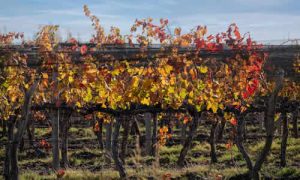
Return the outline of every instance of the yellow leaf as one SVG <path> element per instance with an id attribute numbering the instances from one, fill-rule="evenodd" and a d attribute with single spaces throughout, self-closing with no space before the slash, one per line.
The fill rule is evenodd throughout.
<path id="1" fill-rule="evenodd" d="M 174 85 L 176 82 L 176 78 L 175 77 L 171 77 L 170 80 L 170 85 Z"/>
<path id="2" fill-rule="evenodd" d="M 166 70 L 162 68 L 158 68 L 158 71 L 160 75 L 164 77 L 167 76 Z"/>
<path id="3" fill-rule="evenodd" d="M 200 66 L 199 69 L 200 72 L 204 74 L 207 73 L 208 69 L 208 67 L 206 66 Z"/>
<path id="4" fill-rule="evenodd" d="M 225 64 L 225 71 L 226 75 L 229 75 L 230 71 L 229 73 L 229 68 L 227 64 Z"/>
<path id="5" fill-rule="evenodd" d="M 198 105 L 195 106 L 197 111 L 201 111 L 202 105 L 202 104 Z"/>
<path id="6" fill-rule="evenodd" d="M 224 105 L 223 104 L 219 104 L 219 108 L 222 110 L 224 110 Z"/>
<path id="7" fill-rule="evenodd" d="M 87 80 L 85 79 L 83 79 L 82 82 L 83 85 L 86 85 L 87 84 Z"/>
<path id="8" fill-rule="evenodd" d="M 174 93 L 175 91 L 174 86 L 173 88 L 172 86 L 168 88 L 168 93 Z"/>
<path id="9" fill-rule="evenodd" d="M 149 90 L 152 92 L 156 92 L 157 90 L 157 86 L 153 85 L 151 89 Z"/>
<path id="10" fill-rule="evenodd" d="M 77 101 L 76 104 L 77 107 L 81 108 L 82 107 L 81 103 Z"/>
<path id="11" fill-rule="evenodd" d="M 48 74 L 46 73 L 42 73 L 42 77 L 45 79 L 48 79 Z"/>
<path id="12" fill-rule="evenodd" d="M 231 117 L 230 113 L 226 112 L 224 114 L 224 118 L 225 120 L 229 120 L 232 116 Z"/>
<path id="13" fill-rule="evenodd" d="M 119 75 L 120 74 L 120 70 L 118 69 L 114 69 L 116 70 L 113 70 L 111 74 L 115 76 L 115 75 Z"/>
<path id="14" fill-rule="evenodd" d="M 169 74 L 173 69 L 173 67 L 169 65 L 165 65 L 165 68 L 164 68 L 167 74 Z"/>
<path id="15" fill-rule="evenodd" d="M 99 92 L 99 95 L 101 98 L 106 97 L 106 93 L 102 88 Z"/>
<path id="16" fill-rule="evenodd" d="M 237 92 L 235 92 L 234 95 L 234 99 L 238 99 L 238 97 L 239 93 Z"/>
<path id="17" fill-rule="evenodd" d="M 209 101 L 208 100 L 206 109 L 208 110 L 212 107 L 212 103 Z"/>
<path id="18" fill-rule="evenodd" d="M 24 86 L 27 90 L 29 87 L 30 86 L 26 83 L 25 82 Z"/>
<path id="19" fill-rule="evenodd" d="M 150 105 L 150 98 L 146 98 L 142 99 L 141 103 L 146 105 Z"/>
<path id="20" fill-rule="evenodd" d="M 87 88 L 87 92 L 85 96 L 84 95 L 83 100 L 86 102 L 90 102 L 88 101 L 92 100 L 92 92 L 90 88 Z"/>
<path id="21" fill-rule="evenodd" d="M 74 78 L 71 76 L 68 77 L 68 82 L 70 83 L 74 82 Z"/>
<path id="22" fill-rule="evenodd" d="M 135 75 L 132 79 L 132 87 L 136 88 L 137 86 L 138 88 L 139 80 Z"/>
<path id="23" fill-rule="evenodd" d="M 216 113 L 218 109 L 218 104 L 214 103 L 213 103 L 211 108 L 214 114 L 215 113 Z"/>
<path id="24" fill-rule="evenodd" d="M 275 122 L 279 120 L 280 116 L 280 113 L 276 113 L 274 118 Z"/>
<path id="25" fill-rule="evenodd" d="M 11 97 L 11 102 L 16 102 L 17 97 L 14 93 Z"/>
<path id="26" fill-rule="evenodd" d="M 179 94 L 182 99 L 184 99 L 186 97 L 187 93 L 185 89 L 182 89 Z"/>
<path id="27" fill-rule="evenodd" d="M 192 98 L 194 97 L 194 92 L 192 91 L 189 92 L 189 97 Z"/>

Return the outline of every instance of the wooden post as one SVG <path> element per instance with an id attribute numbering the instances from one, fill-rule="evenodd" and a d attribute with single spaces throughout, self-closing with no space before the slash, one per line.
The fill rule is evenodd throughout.
<path id="1" fill-rule="evenodd" d="M 144 116 L 145 126 L 146 130 L 145 134 L 146 136 L 145 144 L 147 145 L 145 145 L 146 149 L 146 155 L 150 155 L 151 154 L 152 146 L 151 130 L 151 114 L 149 113 L 145 113 Z"/>
<path id="2" fill-rule="evenodd" d="M 59 109 L 54 109 L 56 110 L 52 110 L 52 140 L 51 138 L 52 146 L 52 155 L 53 157 L 52 162 L 52 166 L 55 171 L 59 170 L 60 166 L 59 155 Z"/>
<path id="3" fill-rule="evenodd" d="M 283 118 L 282 125 L 282 131 L 281 146 L 280 161 L 280 165 L 283 167 L 287 166 L 286 165 L 286 150 L 287 146 L 288 132 L 288 120 L 286 112 L 285 112 L 283 113 L 282 114 L 282 120 Z"/>
<path id="4" fill-rule="evenodd" d="M 110 163 L 111 159 L 111 155 L 112 141 L 111 143 L 112 139 L 112 125 L 113 121 L 111 119 L 111 122 L 107 123 L 106 123 L 105 127 L 106 125 L 106 138 L 105 145 L 106 161 L 108 163 Z"/>

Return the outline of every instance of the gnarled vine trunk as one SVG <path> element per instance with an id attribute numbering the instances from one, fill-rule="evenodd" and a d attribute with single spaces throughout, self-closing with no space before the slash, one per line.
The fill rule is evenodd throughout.
<path id="1" fill-rule="evenodd" d="M 287 146 L 288 132 L 288 121 L 286 112 L 282 113 L 282 131 L 281 146 L 280 161 L 280 165 L 283 167 L 287 166 L 286 165 L 286 150 Z"/>
<path id="2" fill-rule="evenodd" d="M 283 85 L 283 78 L 284 74 L 283 70 L 279 70 L 277 76 L 275 76 L 275 87 L 273 91 L 271 93 L 268 100 L 267 104 L 267 108 L 265 112 L 265 118 L 266 138 L 264 146 L 262 150 L 258 156 L 254 165 L 252 165 L 250 158 L 243 145 L 243 135 L 244 117 L 243 119 L 244 114 L 242 114 L 238 115 L 237 134 L 236 143 L 238 148 L 241 153 L 247 164 L 248 169 L 250 173 L 250 178 L 253 179 L 259 179 L 259 172 L 261 168 L 263 163 L 265 160 L 271 149 L 272 144 L 274 135 L 274 120 L 276 111 L 276 107 L 277 97 L 280 90 L 282 89 Z"/>
<path id="3" fill-rule="evenodd" d="M 18 158 L 18 148 L 19 146 L 29 120 L 29 117 L 31 106 L 32 97 L 38 85 L 40 78 L 36 79 L 33 85 L 25 92 L 25 96 L 23 105 L 21 113 L 21 116 L 22 120 L 16 125 L 18 125 L 17 130 L 13 135 L 12 140 L 10 143 L 9 152 L 10 150 L 10 167 L 9 178 L 13 180 L 18 180 L 19 178 Z"/>
<path id="4" fill-rule="evenodd" d="M 217 161 L 216 149 L 215 138 L 216 140 L 215 136 L 218 123 L 218 121 L 214 121 L 216 122 L 212 122 L 212 126 L 211 129 L 209 143 L 210 141 L 211 152 L 210 150 L 211 161 L 212 163 L 216 163 Z"/>
<path id="5" fill-rule="evenodd" d="M 297 120 L 298 116 L 298 110 L 294 110 L 292 114 L 292 118 L 293 128 L 293 136 L 294 138 L 298 138 L 298 124 Z"/>
<path id="6" fill-rule="evenodd" d="M 11 160 L 11 148 L 13 141 L 13 134 L 16 118 L 15 116 L 11 116 L 8 121 L 7 124 L 8 128 L 7 137 L 8 140 L 7 141 L 5 152 L 4 170 L 4 176 L 5 180 L 10 180 Z"/>
<path id="7" fill-rule="evenodd" d="M 68 131 L 70 127 L 70 119 L 72 112 L 71 110 L 70 112 L 66 112 L 62 115 L 61 126 L 61 155 L 62 167 L 66 168 L 69 167 L 68 152 Z"/>
<path id="8" fill-rule="evenodd" d="M 157 144 L 157 115 L 155 114 L 153 114 L 153 124 L 152 139 L 152 156 L 156 156 L 156 155 L 157 151 L 156 153 L 157 147 L 156 148 Z"/>
<path id="9" fill-rule="evenodd" d="M 98 142 L 100 149 L 103 149 L 104 148 L 103 141 L 103 136 L 102 138 L 103 130 L 103 119 L 98 119 L 100 118 L 95 117 L 95 122 L 97 122 L 99 126 L 99 131 L 96 131 L 95 134 L 97 137 Z"/>
<path id="10" fill-rule="evenodd" d="M 7 121 L 2 119 L 1 121 L 2 123 L 2 130 L 0 138 L 1 137 L 2 137 L 6 136 L 7 130 Z"/>
<path id="11" fill-rule="evenodd" d="M 198 124 L 199 118 L 199 113 L 197 112 L 195 112 L 192 114 L 193 118 L 191 125 L 190 123 L 190 128 L 189 132 L 182 149 L 180 153 L 180 155 L 177 161 L 177 165 L 180 167 L 183 167 L 185 164 L 185 158 L 189 149 L 190 149 L 194 135 L 196 134 L 196 132 L 199 122 Z"/>
<path id="12" fill-rule="evenodd" d="M 186 135 L 187 123 L 184 123 L 182 120 L 181 127 L 181 133 L 180 142 L 183 146 L 186 138 Z"/>
<path id="13" fill-rule="evenodd" d="M 113 133 L 112 140 L 113 138 L 112 147 L 112 156 L 121 179 L 126 179 L 126 175 L 125 168 L 123 166 L 122 162 L 119 157 L 119 155 L 118 148 L 119 150 L 118 142 L 119 132 L 121 124 L 123 120 L 122 117 L 116 117 L 116 120 Z"/>
<path id="14" fill-rule="evenodd" d="M 227 121 L 223 118 L 222 118 L 220 123 L 217 129 L 218 129 L 217 140 L 219 142 L 223 140 L 223 136 L 225 128 L 226 122 Z"/>
<path id="15" fill-rule="evenodd" d="M 106 125 L 106 135 L 105 146 L 106 162 L 109 163 L 110 163 L 111 159 L 111 155 L 112 141 L 111 143 L 112 139 L 112 127 L 113 121 L 112 121 L 108 123 L 106 123 L 105 127 Z"/>
<path id="16" fill-rule="evenodd" d="M 123 135 L 121 144 L 121 148 L 120 157 L 123 163 L 125 163 L 125 159 L 127 151 L 127 147 L 129 132 L 130 125 L 131 121 L 131 117 L 127 116 L 125 116 L 130 118 L 122 120 L 123 131 Z"/>

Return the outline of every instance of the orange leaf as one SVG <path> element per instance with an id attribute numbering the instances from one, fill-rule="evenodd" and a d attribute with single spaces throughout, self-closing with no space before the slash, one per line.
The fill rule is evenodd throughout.
<path id="1" fill-rule="evenodd" d="M 234 33 L 237 39 L 240 40 L 241 38 L 240 31 L 239 33 L 239 28 L 236 26 L 235 25 Z"/>
<path id="2" fill-rule="evenodd" d="M 232 145 L 232 143 L 230 142 L 225 145 L 225 146 L 227 150 L 231 149 Z"/>
<path id="3" fill-rule="evenodd" d="M 184 124 L 187 124 L 189 121 L 189 119 L 186 115 L 184 118 L 184 122 L 183 120 Z"/>
<path id="4" fill-rule="evenodd" d="M 97 121 L 94 126 L 93 131 L 95 132 L 99 132 L 100 130 L 98 121 Z"/>

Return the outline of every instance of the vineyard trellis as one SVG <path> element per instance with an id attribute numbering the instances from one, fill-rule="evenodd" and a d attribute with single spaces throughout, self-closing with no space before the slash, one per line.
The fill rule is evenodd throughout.
<path id="1" fill-rule="evenodd" d="M 30 134 L 30 115 L 44 111 L 51 118 L 52 136 L 51 143 L 53 159 L 52 167 L 56 171 L 60 171 L 59 144 L 59 132 L 62 138 L 61 146 L 63 167 L 68 166 L 68 137 L 69 119 L 72 113 L 78 111 L 88 119 L 95 119 L 94 129 L 97 134 L 99 142 L 103 148 L 102 135 L 103 124 L 107 125 L 105 149 L 108 155 L 112 157 L 121 178 L 127 178 L 127 173 L 124 167 L 126 143 L 129 131 L 124 132 L 121 147 L 124 152 L 119 152 L 120 127 L 130 128 L 129 123 L 138 127 L 134 117 L 138 114 L 147 114 L 145 126 L 151 126 L 153 120 L 153 132 L 147 127 L 147 153 L 156 156 L 157 147 L 164 144 L 169 137 L 171 129 L 165 126 L 158 128 L 158 113 L 165 113 L 167 117 L 174 114 L 184 121 L 189 128 L 186 138 L 183 138 L 183 147 L 178 158 L 177 165 L 182 168 L 185 164 L 185 159 L 199 124 L 205 118 L 215 121 L 211 128 L 211 161 L 218 162 L 215 150 L 215 135 L 218 122 L 221 117 L 232 124 L 234 137 L 228 144 L 228 149 L 235 143 L 246 162 L 250 178 L 258 179 L 260 169 L 270 150 L 274 135 L 276 113 L 281 113 L 284 127 L 281 158 L 281 166 L 286 165 L 285 156 L 287 136 L 287 124 L 286 113 L 294 113 L 294 133 L 297 137 L 297 119 L 299 108 L 299 58 L 297 60 L 298 46 L 263 46 L 252 41 L 248 32 L 242 36 L 236 24 L 231 24 L 226 32 L 215 35 L 207 35 L 207 28 L 200 26 L 186 34 L 181 34 L 181 28 L 176 28 L 172 37 L 167 31 L 168 20 L 162 19 L 158 25 L 154 24 L 152 19 L 137 20 L 131 29 L 133 34 L 123 37 L 118 28 L 112 28 L 110 34 L 106 35 L 97 18 L 84 6 L 85 14 L 92 20 L 96 33 L 89 44 L 80 44 L 73 38 L 66 43 L 57 42 L 55 36 L 58 26 L 46 26 L 42 28 L 34 42 L 23 43 L 22 45 L 11 45 L 14 38 L 22 38 L 21 34 L 10 33 L 0 36 L 1 97 L 2 103 L 0 107 L 2 121 L 7 123 L 8 131 L 4 133 L 8 138 L 4 168 L 4 178 L 9 179 L 19 179 L 18 158 L 18 150 L 26 129 Z M 243 144 L 244 138 L 244 118 L 248 113 L 263 112 L 266 132 L 266 142 L 256 161 L 252 162 Z M 150 46 L 152 41 L 160 41 L 160 46 Z M 268 55 L 273 59 L 271 63 L 267 63 Z M 279 61 L 284 58 L 280 54 L 285 54 L 285 61 Z M 138 44 L 133 44 L 134 37 Z"/>

